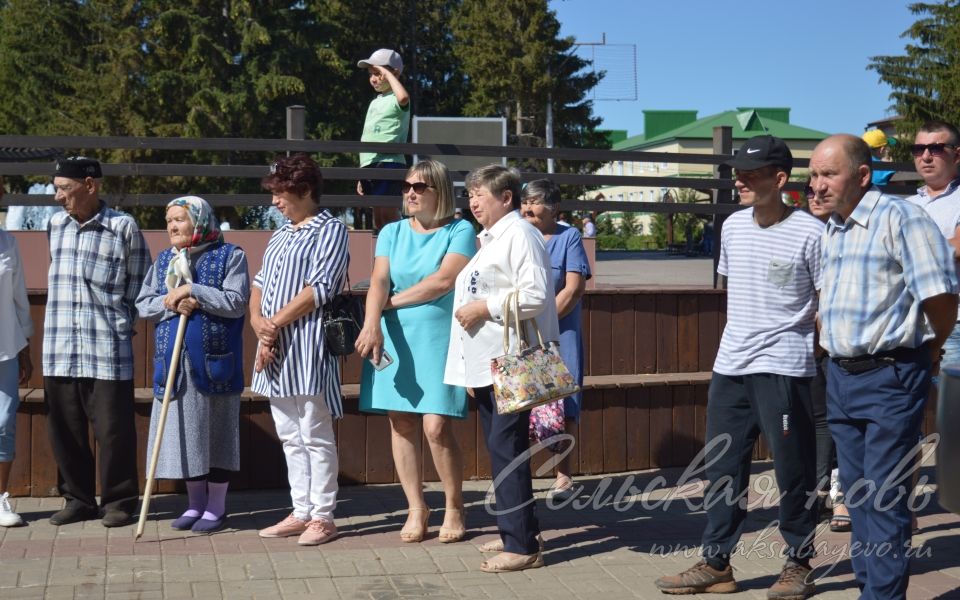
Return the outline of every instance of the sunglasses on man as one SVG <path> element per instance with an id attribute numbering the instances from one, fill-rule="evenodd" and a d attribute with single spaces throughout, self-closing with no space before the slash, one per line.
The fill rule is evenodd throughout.
<path id="1" fill-rule="evenodd" d="M 419 195 L 424 193 L 428 188 L 433 190 L 433 187 L 423 182 L 419 182 L 413 183 L 407 181 L 403 181 L 401 185 L 401 192 L 404 194 L 408 193 L 412 188 L 415 193 Z"/>
<path id="2" fill-rule="evenodd" d="M 930 144 L 914 144 L 910 146 L 910 150 L 913 156 L 919 158 L 927 151 L 933 156 L 943 156 L 947 148 L 955 150 L 957 146 L 953 144 L 945 143 L 934 143 Z"/>

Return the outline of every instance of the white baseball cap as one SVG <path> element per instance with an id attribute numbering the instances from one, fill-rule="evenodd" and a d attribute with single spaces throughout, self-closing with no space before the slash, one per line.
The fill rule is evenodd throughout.
<path id="1" fill-rule="evenodd" d="M 385 67 L 389 67 L 399 73 L 403 71 L 403 62 L 401 57 L 396 51 L 389 49 L 377 49 L 368 59 L 359 61 L 357 64 L 359 68 L 367 68 L 373 65 Z"/>

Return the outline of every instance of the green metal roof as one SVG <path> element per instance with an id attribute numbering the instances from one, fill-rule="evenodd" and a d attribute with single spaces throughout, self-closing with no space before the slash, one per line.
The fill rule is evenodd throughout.
<path id="1" fill-rule="evenodd" d="M 611 145 L 624 141 L 628 136 L 628 132 L 625 130 L 601 130 L 601 133 L 604 134 Z"/>
<path id="2" fill-rule="evenodd" d="M 731 126 L 733 139 L 747 139 L 754 136 L 767 134 L 776 136 L 786 140 L 806 140 L 819 141 L 830 135 L 824 132 L 791 124 L 773 117 L 788 116 L 790 109 L 738 108 L 702 118 L 647 139 L 645 135 L 634 136 L 613 145 L 614 150 L 641 150 L 675 140 L 686 139 L 712 140 L 714 126 Z"/>

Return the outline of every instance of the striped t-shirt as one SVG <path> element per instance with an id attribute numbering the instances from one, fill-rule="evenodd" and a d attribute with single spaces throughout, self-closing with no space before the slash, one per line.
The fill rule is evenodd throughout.
<path id="1" fill-rule="evenodd" d="M 262 289 L 261 309 L 263 316 L 270 318 L 291 301 L 307 286 L 311 286 L 314 297 L 314 310 L 281 329 L 278 338 L 278 359 L 259 372 L 253 372 L 252 391 L 271 398 L 324 394 L 325 401 L 332 415 L 339 418 L 343 413 L 338 359 L 327 352 L 321 321 L 324 305 L 341 291 L 349 260 L 347 228 L 325 210 L 297 229 L 289 222 L 273 234 L 266 249 L 261 269 L 254 279 L 253 286 Z"/>
<path id="2" fill-rule="evenodd" d="M 718 273 L 728 278 L 727 319 L 713 371 L 730 376 L 761 373 L 770 373 L 789 376 L 814 376 L 813 344 L 817 303 L 816 292 L 821 286 L 820 244 L 824 225 L 814 217 L 802 211 L 794 211 L 783 220 L 764 229 L 755 223 L 753 208 L 748 208 L 732 215 L 723 223 Z"/>

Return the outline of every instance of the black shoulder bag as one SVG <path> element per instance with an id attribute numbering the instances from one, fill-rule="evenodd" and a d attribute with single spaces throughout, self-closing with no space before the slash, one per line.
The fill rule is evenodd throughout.
<path id="1" fill-rule="evenodd" d="M 324 307 L 322 323 L 327 350 L 332 356 L 347 356 L 354 352 L 354 346 L 364 320 L 364 306 L 359 297 L 352 294 L 348 274 L 346 280 L 346 290 L 333 297 Z"/>

